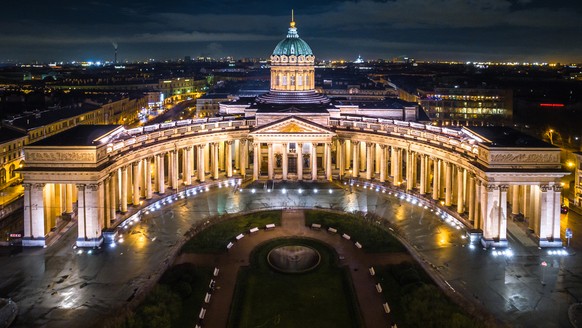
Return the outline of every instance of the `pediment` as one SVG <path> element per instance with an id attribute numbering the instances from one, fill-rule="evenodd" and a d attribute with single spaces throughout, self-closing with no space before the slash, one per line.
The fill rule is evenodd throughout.
<path id="1" fill-rule="evenodd" d="M 251 135 L 268 134 L 307 134 L 314 135 L 312 134 L 327 135 L 334 135 L 336 134 L 327 128 L 315 123 L 302 119 L 295 117 L 290 117 L 292 118 L 287 118 L 274 122 L 258 128 L 254 131 L 250 133 Z"/>

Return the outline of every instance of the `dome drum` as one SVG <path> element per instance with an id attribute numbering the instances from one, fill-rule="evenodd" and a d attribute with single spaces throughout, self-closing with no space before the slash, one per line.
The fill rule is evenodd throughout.
<path id="1" fill-rule="evenodd" d="M 272 55 L 270 59 L 271 59 L 271 65 L 291 64 L 296 65 L 313 65 L 314 63 L 315 57 L 312 55 L 308 55 L 306 56 L 302 55 L 298 56 L 292 55 L 289 56 L 285 55 Z"/>

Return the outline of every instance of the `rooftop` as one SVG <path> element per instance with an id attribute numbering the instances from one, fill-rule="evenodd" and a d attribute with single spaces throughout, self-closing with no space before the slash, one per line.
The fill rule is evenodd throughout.
<path id="1" fill-rule="evenodd" d="M 494 148 L 508 147 L 529 148 L 559 148 L 557 147 L 538 139 L 530 136 L 508 127 L 499 127 L 463 127 L 464 130 L 467 130 L 484 140 L 484 144 Z"/>
<path id="2" fill-rule="evenodd" d="M 21 138 L 26 137 L 27 134 L 16 130 L 5 127 L 0 126 L 0 143 L 10 142 L 10 141 Z"/>
<path id="3" fill-rule="evenodd" d="M 41 140 L 30 145 L 33 146 L 96 146 L 101 143 L 94 141 L 105 136 L 122 127 L 121 125 L 80 125 L 60 133 Z"/>

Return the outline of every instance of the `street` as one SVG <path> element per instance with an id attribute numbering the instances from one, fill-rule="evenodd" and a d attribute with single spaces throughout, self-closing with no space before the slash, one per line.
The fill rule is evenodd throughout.
<path id="1" fill-rule="evenodd" d="M 582 265 L 575 254 L 568 256 L 551 255 L 530 244 L 523 246 L 510 230 L 509 241 L 513 256 L 506 256 L 491 249 L 484 250 L 478 243 L 471 244 L 464 231 L 438 217 L 430 209 L 414 204 L 414 199 L 407 199 L 369 189 L 352 192 L 339 188 L 327 189 L 313 183 L 313 189 L 263 190 L 233 192 L 231 188 L 214 188 L 183 199 L 179 199 L 167 206 L 143 216 L 142 221 L 123 231 L 123 242 L 115 245 L 103 245 L 102 249 L 73 249 L 77 229 L 72 229 L 51 247 L 44 249 L 25 249 L 21 254 L 0 257 L 0 297 L 10 297 L 18 303 L 20 311 L 15 327 L 45 326 L 50 327 L 65 327 L 95 325 L 125 305 L 145 286 L 153 282 L 171 258 L 184 234 L 194 225 L 203 223 L 216 215 L 277 207 L 323 208 L 349 211 L 373 211 L 396 225 L 400 233 L 416 251 L 421 260 L 429 264 L 457 292 L 483 306 L 496 317 L 512 326 L 532 327 L 544 322 L 543 327 L 570 327 L 567 312 L 569 305 L 582 297 Z M 567 216 L 575 235 L 572 241 L 572 250 L 578 250 L 579 217 Z M 542 261 L 548 263 L 546 267 L 541 266 Z"/>

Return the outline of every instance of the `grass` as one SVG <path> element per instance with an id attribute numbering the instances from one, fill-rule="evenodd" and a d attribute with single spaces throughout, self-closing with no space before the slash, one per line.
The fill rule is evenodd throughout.
<path id="1" fill-rule="evenodd" d="M 481 328 L 485 327 L 484 323 L 475 320 L 450 300 L 446 296 L 431 280 L 422 269 L 415 264 L 409 263 L 376 267 L 377 278 L 383 287 L 383 293 L 389 304 L 394 321 L 401 327 L 412 327 L 435 328 L 446 327 L 469 328 Z"/>
<path id="2" fill-rule="evenodd" d="M 374 253 L 395 252 L 403 252 L 405 249 L 398 240 L 385 230 L 376 224 L 374 220 L 369 220 L 363 217 L 350 214 L 346 214 L 313 210 L 305 210 L 305 217 L 306 225 L 309 226 L 314 223 L 320 224 L 324 227 L 332 227 L 337 229 L 341 233 L 345 233 L 351 236 L 352 240 L 360 242 L 366 252 Z"/>
<path id="3" fill-rule="evenodd" d="M 182 249 L 183 252 L 190 253 L 214 253 L 225 252 L 227 244 L 235 238 L 238 234 L 243 233 L 254 227 L 263 227 L 267 224 L 273 223 L 280 227 L 281 217 L 281 211 L 265 211 L 253 213 L 246 215 L 238 216 L 220 223 L 214 224 L 203 230 L 186 242 Z"/>
<path id="4" fill-rule="evenodd" d="M 198 314 L 201 308 L 208 285 L 211 278 L 212 272 L 212 268 L 200 268 L 190 264 L 181 264 L 166 271 L 158 283 L 139 306 L 121 322 L 117 322 L 107 326 L 121 328 L 150 328 L 183 327 L 193 326 L 198 320 Z"/>
<path id="5" fill-rule="evenodd" d="M 234 299 L 229 319 L 228 327 L 335 327 L 356 327 L 360 326 L 361 319 L 349 274 L 345 269 L 337 267 L 335 252 L 327 247 L 315 241 L 303 239 L 279 239 L 262 244 L 253 252 L 251 266 L 240 271 L 238 277 Z M 297 244 L 309 246 L 319 251 L 321 255 L 321 264 L 313 271 L 301 274 L 285 274 L 277 272 L 269 267 L 266 260 L 267 253 L 274 247 L 287 244 Z"/>

